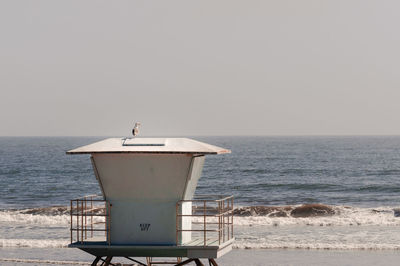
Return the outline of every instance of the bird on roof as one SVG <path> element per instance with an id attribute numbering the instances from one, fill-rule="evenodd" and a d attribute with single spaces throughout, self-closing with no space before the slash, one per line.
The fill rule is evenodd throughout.
<path id="1" fill-rule="evenodd" d="M 132 133 L 134 137 L 138 135 L 139 133 L 139 127 L 141 124 L 140 122 L 136 122 L 133 129 L 132 128 Z"/>

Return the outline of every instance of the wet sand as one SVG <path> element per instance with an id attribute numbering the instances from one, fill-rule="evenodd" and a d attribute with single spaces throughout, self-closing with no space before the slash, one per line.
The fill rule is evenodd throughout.
<path id="1" fill-rule="evenodd" d="M 235 250 L 218 260 L 221 265 L 229 265 L 233 266 L 246 265 L 260 266 L 277 265 L 284 265 L 317 266 L 324 265 L 322 266 L 366 265 L 374 266 L 383 265 L 392 266 L 399 265 L 400 259 L 400 251 L 384 250 L 386 251 L 356 250 L 293 250 L 289 249 L 265 250 L 253 249 L 255 250 Z"/>
<path id="2" fill-rule="evenodd" d="M 377 251 L 373 250 L 314 250 L 270 249 L 262 250 L 258 249 L 250 250 L 242 250 L 236 249 L 216 261 L 222 266 L 237 266 L 250 265 L 254 266 L 283 265 L 298 265 L 303 266 L 321 265 L 326 266 L 349 265 L 369 265 L 373 266 L 384 265 L 390 266 L 399 265 L 400 257 L 400 251 L 384 250 Z M 0 265 L 22 265 L 26 266 L 39 265 L 89 265 L 93 257 L 81 251 L 74 249 L 64 249 L 52 248 L 48 249 L 42 248 L 0 248 Z"/>

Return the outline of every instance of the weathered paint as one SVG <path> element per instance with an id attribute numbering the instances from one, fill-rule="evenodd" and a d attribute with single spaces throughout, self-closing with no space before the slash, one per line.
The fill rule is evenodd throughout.
<path id="1" fill-rule="evenodd" d="M 93 154 L 93 160 L 98 179 L 103 191 L 106 200 L 112 204 L 111 213 L 111 244 L 176 244 L 176 204 L 179 200 L 192 198 L 204 163 L 204 156 L 195 157 L 189 154 Z M 190 217 L 182 217 L 179 222 L 183 229 L 191 229 Z M 178 210 L 180 214 L 191 214 L 191 203 L 185 203 L 184 207 Z M 181 232 L 178 239 L 183 242 L 190 241 L 191 232 Z"/>
<path id="2" fill-rule="evenodd" d="M 106 198 L 112 203 L 116 200 L 145 201 L 176 201 L 180 200 L 185 189 L 185 185 L 191 162 L 193 156 L 185 154 L 175 154 L 171 155 L 159 154 L 93 154 L 93 158 L 103 187 Z"/>

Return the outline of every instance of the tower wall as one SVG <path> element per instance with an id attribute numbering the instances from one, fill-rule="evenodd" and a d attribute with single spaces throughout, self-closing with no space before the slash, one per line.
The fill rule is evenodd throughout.
<path id="1" fill-rule="evenodd" d="M 204 162 L 204 156 L 194 156 L 190 154 L 117 154 L 97 153 L 92 155 L 94 169 L 105 198 L 112 204 L 111 211 L 111 244 L 176 244 L 176 202 L 183 199 L 188 200 L 192 199 Z M 189 202 L 177 211 L 182 214 L 191 214 L 191 205 Z M 178 236 L 179 242 L 185 242 L 190 240 L 190 232 L 184 232 Z M 182 218 L 181 222 L 183 229 L 191 229 L 191 224 L 188 218 Z"/>

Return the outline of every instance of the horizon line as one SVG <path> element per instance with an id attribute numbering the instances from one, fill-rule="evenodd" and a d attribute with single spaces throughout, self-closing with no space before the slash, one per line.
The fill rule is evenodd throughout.
<path id="1" fill-rule="evenodd" d="M 207 135 L 201 134 L 203 135 L 175 135 L 169 134 L 167 135 L 146 135 L 138 136 L 139 138 L 144 137 L 142 138 L 149 137 L 158 137 L 158 138 L 162 137 L 166 138 L 181 137 L 396 137 L 400 136 L 400 134 L 264 134 L 266 135 L 260 134 L 253 134 L 233 135 L 213 134 Z M 116 137 L 130 137 L 132 136 L 112 135 L 0 135 L 0 137 L 32 137 L 32 138 L 37 137 L 105 137 L 109 138 Z"/>

